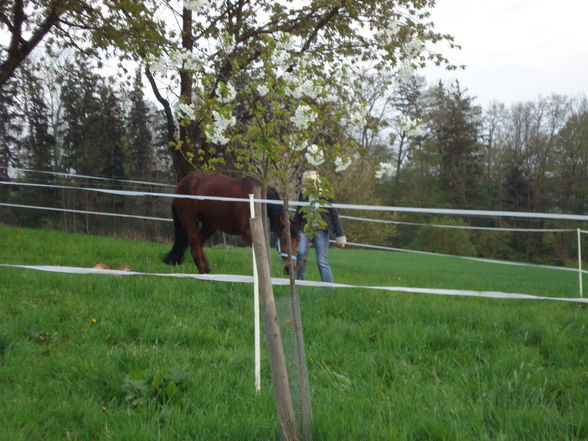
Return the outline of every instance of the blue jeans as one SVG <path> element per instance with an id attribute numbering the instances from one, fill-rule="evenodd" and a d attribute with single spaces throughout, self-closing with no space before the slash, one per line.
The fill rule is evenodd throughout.
<path id="1" fill-rule="evenodd" d="M 315 230 L 315 234 L 310 240 L 305 233 L 301 232 L 297 253 L 297 261 L 299 265 L 296 277 L 299 280 L 304 280 L 304 277 L 306 265 L 306 259 L 309 253 L 310 243 L 313 243 L 315 248 L 318 267 L 321 279 L 324 282 L 333 282 L 334 280 L 328 261 L 329 237 L 328 231 L 324 230 Z"/>

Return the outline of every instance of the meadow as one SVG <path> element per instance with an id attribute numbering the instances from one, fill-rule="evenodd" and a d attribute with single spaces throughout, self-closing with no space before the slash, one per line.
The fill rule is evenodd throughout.
<path id="1" fill-rule="evenodd" d="M 261 393 L 254 391 L 252 302 L 251 285 L 146 276 L 69 275 L 0 267 L 0 441 L 71 440 L 279 440 L 268 358 L 263 345 Z M 584 305 L 555 301 L 486 299 L 386 292 L 363 289 L 325 289 L 301 287 L 299 291 L 304 328 L 316 440 L 400 440 L 529 441 L 588 440 L 588 311 Z M 458 259 L 380 251 L 349 249 L 331 251 L 331 263 L 337 283 L 506 291 L 556 297 L 577 297 L 577 273 L 475 262 Z M 0 226 L 0 263 L 90 267 L 97 261 L 113 266 L 124 264 L 139 272 L 196 272 L 190 259 L 174 269 L 160 262 L 170 245 Z M 251 274 L 251 249 L 207 249 L 215 273 Z M 307 272 L 308 279 L 319 280 L 312 253 Z M 280 276 L 278 258 L 274 256 L 275 274 Z"/>

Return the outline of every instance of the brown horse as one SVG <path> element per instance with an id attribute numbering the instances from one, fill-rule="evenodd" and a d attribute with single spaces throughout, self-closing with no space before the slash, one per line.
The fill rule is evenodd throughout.
<path id="1" fill-rule="evenodd" d="M 250 207 L 249 202 L 209 200 L 200 200 L 184 198 L 175 198 L 172 203 L 175 238 L 172 249 L 163 259 L 165 264 L 176 265 L 182 262 L 185 251 L 188 246 L 199 273 L 211 273 L 211 267 L 203 251 L 206 240 L 217 230 L 230 234 L 240 235 L 250 247 L 252 243 L 250 224 Z M 177 184 L 176 194 L 235 198 L 247 199 L 256 186 L 261 186 L 259 181 L 251 177 L 238 179 L 219 174 L 206 175 L 198 169 L 188 174 Z M 267 204 L 267 210 L 271 232 L 278 237 L 278 249 L 287 250 L 287 233 L 282 205 Z M 299 234 L 298 227 L 291 223 L 290 233 L 292 254 L 295 260 Z M 280 253 L 284 263 L 285 272 L 289 272 L 290 258 L 287 253 Z M 277 190 L 269 187 L 267 199 L 280 200 Z"/>

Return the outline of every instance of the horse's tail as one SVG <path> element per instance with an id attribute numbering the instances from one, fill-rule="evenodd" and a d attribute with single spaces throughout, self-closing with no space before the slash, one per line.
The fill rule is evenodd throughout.
<path id="1" fill-rule="evenodd" d="M 185 251 L 188 245 L 188 237 L 187 232 L 177 215 L 175 207 L 172 203 L 172 211 L 174 227 L 174 243 L 170 252 L 163 257 L 163 262 L 169 265 L 178 265 L 182 263 Z"/>

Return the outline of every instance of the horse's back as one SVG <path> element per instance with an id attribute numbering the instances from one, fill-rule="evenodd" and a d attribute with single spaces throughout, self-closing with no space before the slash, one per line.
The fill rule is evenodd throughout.
<path id="1" fill-rule="evenodd" d="M 216 229 L 232 234 L 242 234 L 247 227 L 250 215 L 248 202 L 209 200 L 199 200 L 175 199 L 174 205 L 178 211 L 188 211 L 191 218 L 197 217 L 211 228 Z M 255 186 L 259 185 L 259 181 L 250 177 L 240 178 L 234 178 L 220 174 L 205 175 L 192 172 L 179 182 L 175 193 L 182 194 L 200 196 L 225 197 L 246 199 L 253 191 Z"/>
<path id="2" fill-rule="evenodd" d="M 240 178 L 233 178 L 225 175 L 217 174 L 198 177 L 196 182 L 194 182 L 190 193 L 197 195 L 203 195 L 225 197 L 248 198 L 248 195 L 251 194 L 256 186 L 260 185 L 256 179 L 250 177 Z"/>

